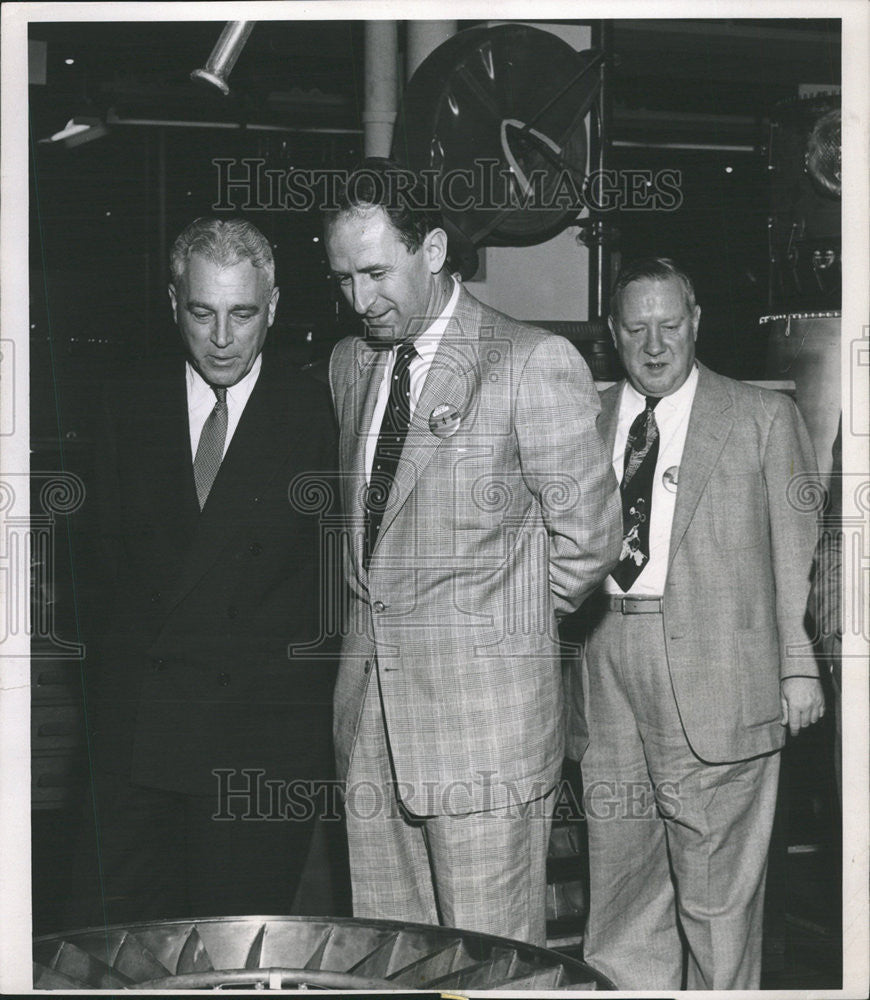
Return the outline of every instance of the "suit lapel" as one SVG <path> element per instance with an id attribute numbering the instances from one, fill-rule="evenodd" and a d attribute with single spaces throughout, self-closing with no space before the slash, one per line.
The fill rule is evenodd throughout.
<path id="1" fill-rule="evenodd" d="M 619 407 L 624 380 L 602 392 L 600 396 L 601 408 L 597 423 L 598 430 L 607 447 L 607 453 L 612 457 L 618 421 Z"/>
<path id="2" fill-rule="evenodd" d="M 138 480 L 151 496 L 149 507 L 161 522 L 164 530 L 176 537 L 179 554 L 183 551 L 199 516 L 191 457 L 185 369 L 184 363 L 175 361 L 169 369 L 162 369 L 141 378 L 141 406 L 131 425 L 132 438 L 125 444 L 128 459 L 140 468 Z"/>
<path id="3" fill-rule="evenodd" d="M 478 364 L 477 344 L 481 311 L 475 300 L 461 289 L 459 299 L 430 366 L 420 397 L 417 403 L 393 483 L 387 507 L 382 520 L 378 539 L 382 539 L 413 490 L 415 485 L 445 439 L 438 437 L 430 429 L 429 422 L 433 409 L 442 405 L 456 408 L 462 413 L 468 412 L 476 386 L 467 373 Z"/>
<path id="4" fill-rule="evenodd" d="M 698 503 L 730 433 L 734 418 L 728 413 L 734 402 L 724 383 L 699 363 L 699 378 L 690 415 L 686 439 L 680 466 L 679 481 L 670 541 L 669 566 L 691 521 Z"/>
<path id="5" fill-rule="evenodd" d="M 345 473 L 342 477 L 342 492 L 343 508 L 348 519 L 355 566 L 362 567 L 363 506 L 366 488 L 365 455 L 367 439 L 389 352 L 370 348 L 361 340 L 354 342 L 351 362 L 347 373 L 336 372 L 338 379 L 345 377 L 350 381 L 342 401 L 342 413 L 338 414 L 340 425 L 340 467 Z"/>
<path id="6" fill-rule="evenodd" d="M 390 353 L 384 350 L 373 351 L 362 342 L 354 343 L 354 367 L 356 377 L 348 389 L 344 401 L 345 410 L 349 408 L 352 421 L 349 429 L 343 420 L 342 425 L 345 430 L 341 439 L 341 467 L 349 471 L 350 475 L 347 482 L 350 493 L 346 498 L 346 510 L 361 509 L 366 486 L 365 455 L 367 440 L 381 383 Z"/>

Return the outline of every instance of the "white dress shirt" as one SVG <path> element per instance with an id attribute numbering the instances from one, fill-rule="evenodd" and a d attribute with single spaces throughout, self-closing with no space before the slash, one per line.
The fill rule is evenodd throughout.
<path id="1" fill-rule="evenodd" d="M 667 573 L 671 532 L 676 500 L 679 473 L 692 405 L 698 380 L 698 370 L 695 365 L 682 386 L 670 395 L 662 397 L 654 411 L 656 423 L 659 431 L 659 448 L 651 500 L 650 541 L 650 558 L 631 587 L 630 594 L 663 596 Z M 625 450 L 630 427 L 637 415 L 645 409 L 646 399 L 626 381 L 621 394 L 613 455 L 613 470 L 621 483 L 624 470 Z M 623 591 L 609 575 L 604 584 L 605 593 L 623 595 Z"/>
<path id="2" fill-rule="evenodd" d="M 204 425 L 216 403 L 216 397 L 212 388 L 191 365 L 188 361 L 186 367 L 186 379 L 188 412 L 191 448 L 191 456 L 195 458 L 199 441 Z M 242 414 L 259 376 L 262 364 L 262 356 L 258 355 L 250 371 L 237 383 L 227 389 L 227 429 L 223 452 L 225 456 Z"/>
<path id="3" fill-rule="evenodd" d="M 460 285 L 454 280 L 453 292 L 445 308 L 433 323 L 413 341 L 418 355 L 410 362 L 410 415 L 413 416 L 424 386 L 431 365 L 458 300 Z M 389 390 L 399 345 L 395 344 L 390 351 L 379 389 L 371 424 L 367 437 L 365 455 L 365 465 L 367 481 L 369 481 L 378 438 L 389 398 Z"/>

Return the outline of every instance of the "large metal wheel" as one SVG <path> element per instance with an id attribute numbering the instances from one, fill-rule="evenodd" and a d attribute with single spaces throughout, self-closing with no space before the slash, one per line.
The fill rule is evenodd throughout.
<path id="1" fill-rule="evenodd" d="M 442 192 L 441 206 L 444 217 L 474 246 L 524 246 L 544 242 L 575 221 L 584 206 L 582 197 L 588 157 L 585 118 L 599 90 L 598 52 L 581 52 L 548 31 L 519 23 L 462 30 L 439 46 L 419 65 L 405 90 L 392 145 L 392 158 L 416 171 L 429 171 L 443 183 L 452 174 L 454 179 Z"/>
<path id="2" fill-rule="evenodd" d="M 512 990 L 582 990 L 613 989 L 613 984 L 584 963 L 549 950 L 498 937 L 439 927 L 374 920 L 253 916 L 164 921 L 82 930 L 40 937 L 34 941 L 34 989 L 190 989 L 245 985 L 274 988 L 466 990 L 508 988 Z"/>

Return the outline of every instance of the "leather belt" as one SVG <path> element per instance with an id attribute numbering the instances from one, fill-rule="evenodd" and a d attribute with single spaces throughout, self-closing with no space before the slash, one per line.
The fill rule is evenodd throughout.
<path id="1" fill-rule="evenodd" d="M 663 598 L 654 596 L 634 596 L 602 595 L 602 600 L 605 608 L 610 611 L 620 612 L 625 615 L 661 613 L 663 609 Z"/>

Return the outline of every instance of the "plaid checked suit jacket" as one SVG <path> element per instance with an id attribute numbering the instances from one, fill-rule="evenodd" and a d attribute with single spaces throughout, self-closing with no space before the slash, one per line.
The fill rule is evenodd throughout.
<path id="1" fill-rule="evenodd" d="M 617 484 L 595 422 L 599 406 L 591 375 L 578 352 L 564 339 L 517 322 L 481 304 L 463 289 L 428 375 L 412 421 L 368 572 L 362 566 L 365 441 L 387 358 L 353 337 L 336 346 L 330 365 L 330 382 L 339 423 L 343 505 L 348 529 L 346 572 L 351 591 L 336 692 L 334 732 L 339 776 L 347 776 L 367 684 L 380 680 L 386 724 L 400 792 L 406 805 L 419 815 L 460 814 L 532 799 L 544 793 L 563 757 L 563 697 L 556 615 L 575 609 L 612 568 L 620 551 L 621 521 Z M 450 434 L 437 421 L 442 411 L 459 414 L 459 426 Z"/>

